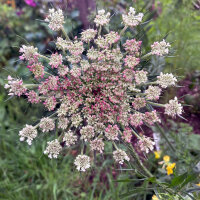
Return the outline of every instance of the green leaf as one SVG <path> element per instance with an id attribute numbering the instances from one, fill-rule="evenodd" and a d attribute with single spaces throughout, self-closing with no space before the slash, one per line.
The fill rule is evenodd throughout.
<path id="1" fill-rule="evenodd" d="M 187 172 L 179 176 L 174 177 L 171 182 L 170 187 L 174 187 L 179 185 L 182 184 L 187 176 Z"/>

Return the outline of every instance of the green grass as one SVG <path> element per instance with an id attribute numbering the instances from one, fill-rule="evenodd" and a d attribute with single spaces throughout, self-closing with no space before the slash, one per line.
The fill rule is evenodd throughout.
<path id="1" fill-rule="evenodd" d="M 69 152 L 67 155 L 63 156 L 56 160 L 52 160 L 43 154 L 46 142 L 43 138 L 39 138 L 30 148 L 26 143 L 19 142 L 18 130 L 14 131 L 1 132 L 0 135 L 1 140 L 0 143 L 0 200 L 62 200 L 81 199 L 86 200 L 91 199 L 103 199 L 107 200 L 114 199 L 119 199 L 119 195 L 126 191 L 126 184 L 114 182 L 112 171 L 112 160 L 106 160 L 97 165 L 100 167 L 93 167 L 91 170 L 84 174 L 77 172 L 73 164 L 74 156 Z"/>

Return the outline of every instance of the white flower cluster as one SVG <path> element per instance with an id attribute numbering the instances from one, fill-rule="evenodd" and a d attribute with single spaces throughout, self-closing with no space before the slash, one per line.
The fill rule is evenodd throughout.
<path id="1" fill-rule="evenodd" d="M 151 140 L 151 138 L 144 136 L 142 136 L 140 140 L 138 142 L 138 146 L 139 146 L 141 151 L 148 153 L 154 149 L 155 142 Z"/>
<path id="2" fill-rule="evenodd" d="M 8 79 L 8 83 L 6 84 L 5 84 L 4 88 L 7 89 L 9 89 L 9 94 L 7 94 L 11 96 L 15 95 L 20 96 L 26 92 L 27 88 L 24 86 L 23 85 L 23 81 L 19 79 L 15 79 L 13 78 L 9 75 L 7 79 Z"/>
<path id="3" fill-rule="evenodd" d="M 55 124 L 53 119 L 46 117 L 44 118 L 42 118 L 40 122 L 39 126 L 42 130 L 42 132 L 47 132 L 51 131 L 55 128 Z"/>
<path id="4" fill-rule="evenodd" d="M 37 132 L 36 128 L 31 125 L 26 125 L 26 127 L 25 127 L 19 132 L 20 140 L 20 141 L 24 141 L 25 139 L 26 138 L 27 138 L 26 142 L 30 145 L 32 144 L 32 141 L 35 137 L 36 139 L 37 133 Z"/>
<path id="5" fill-rule="evenodd" d="M 85 42 L 89 42 L 94 39 L 97 33 L 97 31 L 93 29 L 88 29 L 84 31 L 81 33 L 81 40 Z"/>
<path id="6" fill-rule="evenodd" d="M 55 11 L 55 9 L 53 8 L 49 10 L 49 13 L 46 19 L 44 20 L 47 22 L 49 22 L 49 28 L 55 31 L 58 31 L 63 28 L 64 20 L 64 18 L 63 13 L 61 9 L 59 9 Z"/>
<path id="7" fill-rule="evenodd" d="M 86 169 L 90 168 L 90 157 L 86 155 L 78 155 L 75 160 L 74 163 L 75 164 L 78 171 L 82 171 L 85 172 L 86 170 Z"/>
<path id="8" fill-rule="evenodd" d="M 167 48 L 172 46 L 163 39 L 163 41 L 159 42 L 154 42 L 151 46 L 151 54 L 154 55 L 162 56 L 168 54 L 169 52 L 169 48 Z"/>
<path id="9" fill-rule="evenodd" d="M 48 154 L 48 157 L 51 158 L 57 158 L 59 154 L 62 149 L 62 147 L 57 139 L 55 139 L 55 140 L 47 142 L 47 146 L 44 152 L 44 154 Z"/>
<path id="10" fill-rule="evenodd" d="M 143 13 L 136 14 L 136 12 L 134 8 L 132 7 L 130 7 L 128 15 L 123 14 L 122 16 L 123 22 L 125 25 L 126 26 L 134 27 L 138 25 L 142 20 L 143 16 L 144 16 Z"/>
<path id="11" fill-rule="evenodd" d="M 110 19 L 109 20 L 110 14 L 109 12 L 105 14 L 105 10 L 103 9 L 101 10 L 99 10 L 97 15 L 96 16 L 95 20 L 94 18 L 94 22 L 95 22 L 97 26 L 103 26 L 109 23 Z"/>
<path id="12" fill-rule="evenodd" d="M 162 71 L 158 77 L 157 78 L 157 82 L 156 80 L 157 84 L 158 84 L 163 88 L 167 88 L 169 86 L 173 86 L 175 85 L 177 81 L 176 77 L 172 76 L 174 75 L 170 73 L 163 74 Z"/>
<path id="13" fill-rule="evenodd" d="M 126 161 L 127 161 L 131 160 L 130 159 L 126 153 L 126 152 L 120 149 L 118 149 L 113 152 L 113 157 L 115 161 L 122 165 L 126 159 Z"/>
<path id="14" fill-rule="evenodd" d="M 75 135 L 74 134 L 71 130 L 66 133 L 65 134 L 63 138 L 63 143 L 64 141 L 67 147 L 68 147 L 74 144 L 75 144 L 75 143 L 77 140 L 77 136 Z"/>
<path id="15" fill-rule="evenodd" d="M 179 102 L 178 104 L 178 100 L 176 96 L 174 99 L 169 100 L 169 103 L 167 104 L 165 104 L 165 114 L 169 115 L 170 116 L 175 117 L 176 115 L 180 115 L 182 114 L 182 110 L 183 110 L 182 106 Z"/>
<path id="16" fill-rule="evenodd" d="M 104 143 L 102 139 L 102 138 L 97 139 L 99 138 L 97 138 L 92 141 L 90 141 L 90 146 L 92 151 L 96 151 L 95 150 L 101 153 L 103 153 L 104 147 Z"/>

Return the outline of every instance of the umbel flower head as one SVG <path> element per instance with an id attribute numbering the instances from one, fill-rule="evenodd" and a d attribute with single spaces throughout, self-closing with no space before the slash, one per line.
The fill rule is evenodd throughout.
<path id="1" fill-rule="evenodd" d="M 56 40 L 56 50 L 49 56 L 41 55 L 35 47 L 23 45 L 20 49 L 21 59 L 28 63 L 28 69 L 32 72 L 33 76 L 36 80 L 37 84 L 29 83 L 24 84 L 22 80 L 13 78 L 8 75 L 8 82 L 4 87 L 9 90 L 9 95 L 26 96 L 28 102 L 36 104 L 43 104 L 45 109 L 50 112 L 47 117 L 43 117 L 36 126 L 27 125 L 20 131 L 19 135 L 22 142 L 25 138 L 29 145 L 36 138 L 38 129 L 40 134 L 52 131 L 51 137 L 54 132 L 58 133 L 58 137 L 54 135 L 55 138 L 47 143 L 44 153 L 50 158 L 56 158 L 60 156 L 61 151 L 66 151 L 70 148 L 81 147 L 86 146 L 86 152 L 104 154 L 105 145 L 110 142 L 116 147 L 113 153 L 113 158 L 117 163 L 122 164 L 126 162 L 130 159 L 126 152 L 118 148 L 117 145 L 123 142 L 127 144 L 131 143 L 132 135 L 140 125 L 148 125 L 152 126 L 155 122 L 160 122 L 160 118 L 155 110 L 150 111 L 146 108 L 162 105 L 156 103 L 160 96 L 163 88 L 173 85 L 175 85 L 176 79 L 172 74 L 163 74 L 162 72 L 154 82 L 150 82 L 148 69 L 142 66 L 141 58 L 147 56 L 154 54 L 162 56 L 168 52 L 169 45 L 166 42 L 156 43 L 152 46 L 152 51 L 142 56 L 141 45 L 142 41 L 138 41 L 134 38 L 127 39 L 123 36 L 126 26 L 134 27 L 140 24 L 143 17 L 142 13 L 136 14 L 135 8 L 130 8 L 129 13 L 122 16 L 125 27 L 118 32 L 110 31 L 110 32 L 102 31 L 105 25 L 108 25 L 110 20 L 110 12 L 106 13 L 105 10 L 99 10 L 94 20 L 97 28 L 84 30 L 81 34 L 71 38 L 68 37 L 63 28 L 64 18 L 62 10 L 50 9 L 46 19 L 49 24 L 49 28 L 55 31 L 62 31 L 64 36 L 59 36 Z M 174 117 L 182 113 L 182 107 L 176 98 L 165 105 L 165 113 Z M 89 156 L 81 154 L 76 157 L 74 164 L 79 171 L 84 171 L 91 167 L 91 160 Z M 139 142 L 140 149 L 146 152 L 152 151 L 154 142 L 144 136 Z M 106 32 L 105 36 L 101 33 Z"/>

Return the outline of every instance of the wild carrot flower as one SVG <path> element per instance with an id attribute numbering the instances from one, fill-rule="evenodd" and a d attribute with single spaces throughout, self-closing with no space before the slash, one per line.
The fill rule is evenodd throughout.
<path id="1" fill-rule="evenodd" d="M 90 147 L 92 151 L 96 150 L 97 151 L 100 153 L 103 153 L 104 149 L 104 143 L 102 138 L 97 139 L 99 138 L 97 138 L 91 141 L 90 142 Z"/>
<path id="2" fill-rule="evenodd" d="M 42 130 L 42 132 L 47 132 L 52 131 L 55 127 L 55 123 L 53 119 L 46 117 L 45 117 L 41 119 L 39 126 Z"/>
<path id="3" fill-rule="evenodd" d="M 90 168 L 90 157 L 89 157 L 86 155 L 78 155 L 75 160 L 74 163 L 75 164 L 78 171 L 82 171 L 85 172 L 86 170 L 86 169 Z"/>
<path id="4" fill-rule="evenodd" d="M 125 25 L 126 26 L 134 27 L 138 25 L 142 20 L 143 16 L 143 13 L 136 14 L 136 12 L 134 8 L 132 7 L 129 8 L 129 13 L 127 15 L 123 14 L 122 16 L 123 22 Z"/>
<path id="5" fill-rule="evenodd" d="M 44 132 L 52 131 L 56 128 L 62 129 L 58 133 L 58 138 L 48 142 L 45 152 L 50 158 L 57 158 L 62 149 L 62 142 L 68 147 L 76 143 L 78 147 L 82 142 L 92 151 L 103 153 L 106 142 L 114 142 L 116 149 L 113 153 L 113 157 L 115 161 L 121 164 L 130 159 L 125 151 L 117 148 L 118 143 L 122 140 L 126 143 L 130 143 L 132 136 L 132 130 L 141 125 L 152 125 L 156 122 L 160 122 L 159 114 L 154 110 L 148 113 L 146 109 L 149 103 L 154 107 L 155 102 L 149 102 L 149 100 L 155 101 L 160 97 L 161 89 L 175 84 L 177 79 L 170 74 L 160 74 L 154 83 L 148 82 L 149 76 L 148 71 L 140 70 L 143 68 L 141 58 L 144 60 L 144 56 L 142 56 L 141 41 L 132 38 L 126 41 L 122 40 L 119 31 L 110 31 L 104 35 L 102 29 L 110 22 L 110 12 L 106 13 L 105 10 L 100 10 L 97 15 L 94 21 L 98 30 L 88 29 L 82 32 L 80 38 L 76 36 L 72 39 L 65 34 L 65 38 L 59 36 L 56 40 L 56 47 L 59 53 L 54 53 L 47 57 L 38 53 L 38 49 L 32 46 L 27 46 L 23 45 L 20 49 L 21 56 L 21 60 L 28 61 L 29 70 L 32 72 L 38 84 L 24 84 L 22 80 L 13 78 L 9 76 L 5 88 L 9 90 L 9 95 L 26 96 L 28 101 L 32 103 L 41 103 L 52 114 L 44 118 L 35 126 L 27 125 L 19 132 L 20 140 L 26 140 L 30 144 L 37 135 L 37 128 Z M 51 29 L 55 31 L 63 30 L 64 18 L 63 14 L 61 10 L 50 9 L 46 19 Z M 142 21 L 143 13 L 136 14 L 135 8 L 130 8 L 129 13 L 122 16 L 125 27 L 122 32 L 129 26 L 134 27 L 138 25 Z M 182 114 L 182 107 L 175 98 L 165 105 L 165 114 L 173 116 Z M 79 171 L 84 171 L 90 167 L 90 157 L 86 155 L 78 155 L 74 163 Z M 152 51 L 148 55 L 154 54 L 161 55 L 168 53 L 169 44 L 163 41 L 152 44 Z M 153 150 L 154 143 L 151 139 L 144 136 L 138 143 L 142 150 L 146 152 Z M 49 66 L 51 66 L 51 75 L 49 72 Z"/>
<path id="6" fill-rule="evenodd" d="M 26 138 L 26 142 L 30 145 L 32 144 L 32 140 L 37 137 L 37 132 L 36 128 L 31 125 L 26 125 L 25 128 L 24 128 L 19 132 L 20 140 L 20 141 L 24 141 Z"/>
<path id="7" fill-rule="evenodd" d="M 172 46 L 164 40 L 160 42 L 154 42 L 153 46 L 152 44 L 151 47 L 152 50 L 151 51 L 152 55 L 156 55 L 161 56 L 165 55 L 169 53 L 169 48 L 167 48 Z"/>
<path id="8" fill-rule="evenodd" d="M 174 75 L 170 73 L 170 74 L 168 73 L 164 74 L 161 72 L 159 76 L 157 78 L 157 83 L 163 88 L 167 88 L 169 86 L 174 86 L 177 81 L 177 79 L 173 76 Z"/>
<path id="9" fill-rule="evenodd" d="M 126 153 L 126 152 L 120 149 L 118 149 L 113 152 L 113 157 L 116 162 L 122 165 L 126 159 L 126 161 L 127 161 L 131 160 L 130 159 Z"/>
<path id="10" fill-rule="evenodd" d="M 182 108 L 181 104 L 178 103 L 178 100 L 176 96 L 173 100 L 170 100 L 168 104 L 165 104 L 165 114 L 169 115 L 173 117 L 175 117 L 177 115 L 181 115 L 182 113 Z"/>
<path id="11" fill-rule="evenodd" d="M 97 15 L 96 16 L 95 20 L 94 18 L 94 22 L 95 22 L 97 26 L 103 26 L 108 24 L 110 20 L 109 17 L 110 17 L 110 13 L 109 12 L 107 13 L 106 14 L 104 9 L 100 10 L 99 10 Z"/>
<path id="12" fill-rule="evenodd" d="M 94 39 L 97 33 L 97 30 L 92 29 L 88 29 L 84 31 L 81 33 L 81 40 L 85 42 L 89 42 Z"/>
<path id="13" fill-rule="evenodd" d="M 74 134 L 71 130 L 66 133 L 65 134 L 63 138 L 63 142 L 65 142 L 65 145 L 68 147 L 74 144 L 76 143 L 74 142 L 76 142 L 78 137 L 75 135 Z"/>
<path id="14" fill-rule="evenodd" d="M 47 22 L 49 22 L 49 28 L 55 31 L 58 31 L 63 28 L 64 20 L 64 18 L 63 13 L 61 9 L 59 9 L 55 11 L 55 9 L 53 8 L 49 10 L 49 13 L 45 20 Z"/>
<path id="15" fill-rule="evenodd" d="M 44 154 L 48 154 L 48 157 L 51 158 L 57 158 L 59 154 L 62 149 L 62 147 L 56 138 L 55 140 L 47 142 L 47 146 L 44 152 Z"/>
<path id="16" fill-rule="evenodd" d="M 27 90 L 27 88 L 23 85 L 23 81 L 19 79 L 16 79 L 12 77 L 9 75 L 7 79 L 8 79 L 8 82 L 9 83 L 5 84 L 4 88 L 7 89 L 9 89 L 9 94 L 7 95 L 14 96 L 12 95 L 20 96 L 26 92 Z"/>
<path id="17" fill-rule="evenodd" d="M 138 141 L 138 145 L 141 151 L 148 153 L 153 150 L 155 144 L 156 143 L 152 141 L 151 138 L 145 136 L 141 136 L 141 139 Z"/>

